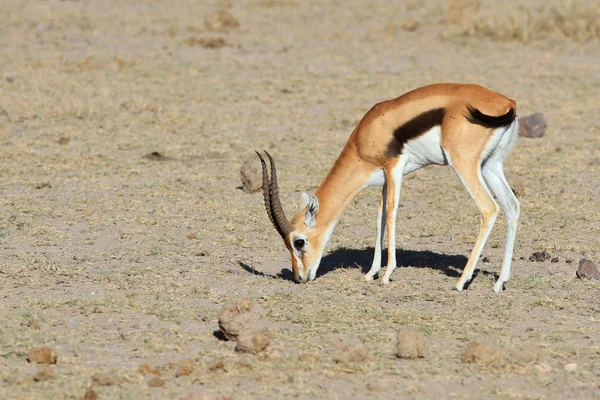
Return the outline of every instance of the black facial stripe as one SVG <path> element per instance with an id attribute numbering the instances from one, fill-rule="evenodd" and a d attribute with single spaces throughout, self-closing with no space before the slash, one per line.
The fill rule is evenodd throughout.
<path id="1" fill-rule="evenodd" d="M 441 124 L 446 112 L 446 108 L 437 108 L 425 112 L 413 118 L 402 125 L 395 129 L 392 140 L 388 143 L 386 153 L 387 157 L 396 157 L 400 155 L 405 144 L 409 141 L 425 133 L 435 126 Z"/>

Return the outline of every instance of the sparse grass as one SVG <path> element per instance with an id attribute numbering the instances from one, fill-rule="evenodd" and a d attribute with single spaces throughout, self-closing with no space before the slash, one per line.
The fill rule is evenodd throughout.
<path id="1" fill-rule="evenodd" d="M 466 36 L 481 38 L 485 37 L 500 41 L 517 41 L 526 43 L 534 41 L 546 40 L 550 38 L 562 38 L 580 42 L 586 42 L 600 39 L 600 4 L 593 0 L 560 0 L 540 4 L 520 3 L 516 5 L 481 7 L 479 12 L 466 14 L 461 28 L 455 33 Z"/>

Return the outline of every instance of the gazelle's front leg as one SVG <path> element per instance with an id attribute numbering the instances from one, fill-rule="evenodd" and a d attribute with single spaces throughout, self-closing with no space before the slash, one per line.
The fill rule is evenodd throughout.
<path id="1" fill-rule="evenodd" d="M 374 256 L 371 268 L 365 276 L 365 280 L 369 281 L 373 280 L 374 276 L 378 274 L 381 268 L 381 255 L 385 231 L 386 221 L 384 217 L 386 214 L 386 209 L 387 185 L 388 184 L 384 183 L 381 195 L 378 209 L 377 226 L 377 230 L 375 246 Z"/>
<path id="2" fill-rule="evenodd" d="M 407 159 L 401 157 L 393 168 L 386 170 L 387 196 L 386 197 L 386 211 L 385 215 L 388 234 L 388 258 L 386 271 L 381 282 L 383 286 L 389 284 L 390 277 L 393 271 L 396 267 L 396 251 L 395 247 L 396 219 L 400 196 L 403 173 Z"/>

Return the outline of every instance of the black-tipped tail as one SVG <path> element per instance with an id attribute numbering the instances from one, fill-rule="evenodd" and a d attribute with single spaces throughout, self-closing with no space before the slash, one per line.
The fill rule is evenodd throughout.
<path id="1" fill-rule="evenodd" d="M 490 128 L 498 128 L 507 126 L 511 124 L 514 120 L 516 116 L 514 108 L 512 108 L 505 114 L 501 116 L 492 116 L 484 114 L 477 109 L 467 105 L 468 112 L 467 119 L 472 123 L 484 126 Z"/>

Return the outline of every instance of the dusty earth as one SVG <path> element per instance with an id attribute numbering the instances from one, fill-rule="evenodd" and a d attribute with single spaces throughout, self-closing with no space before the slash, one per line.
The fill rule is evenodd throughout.
<path id="1" fill-rule="evenodd" d="M 600 35 L 597 1 L 565 1 L 540 9 L 543 1 L 484 1 L 470 16 L 448 16 L 445 1 L 381 1 L 249 0 L 231 1 L 1 0 L 0 25 L 0 398 L 119 398 L 382 398 L 486 398 L 551 399 L 600 397 L 600 284 L 574 277 L 580 258 L 600 261 Z M 334 233 L 316 281 L 301 286 L 291 281 L 289 255 L 267 218 L 261 194 L 240 191 L 239 166 L 258 149 L 266 149 L 277 159 L 283 203 L 290 215 L 302 191 L 315 191 L 357 122 L 375 102 L 395 97 L 417 86 L 443 81 L 480 83 L 517 100 L 520 116 L 542 111 L 548 120 L 548 132 L 540 139 L 520 138 L 506 164 L 506 172 L 523 207 L 511 278 L 504 293 L 494 294 L 491 288 L 502 261 L 506 223 L 500 217 L 471 286 L 462 293 L 452 290 L 475 239 L 479 217 L 475 207 L 450 168 L 432 167 L 406 177 L 398 220 L 398 267 L 388 287 L 362 280 L 372 258 L 378 190 L 364 190 L 348 208 Z M 256 300 L 266 312 L 271 343 L 258 354 L 240 354 L 216 332 L 220 307 L 244 296 Z M 427 336 L 426 357 L 413 360 L 396 358 L 396 334 L 399 328 L 414 328 Z M 57 364 L 46 366 L 27 363 L 29 350 L 45 346 L 56 350 Z M 491 349 L 503 362 L 487 362 L 478 356 L 460 356 L 469 348 Z M 540 262 L 528 261 L 535 251 L 547 251 L 553 258 Z"/>

